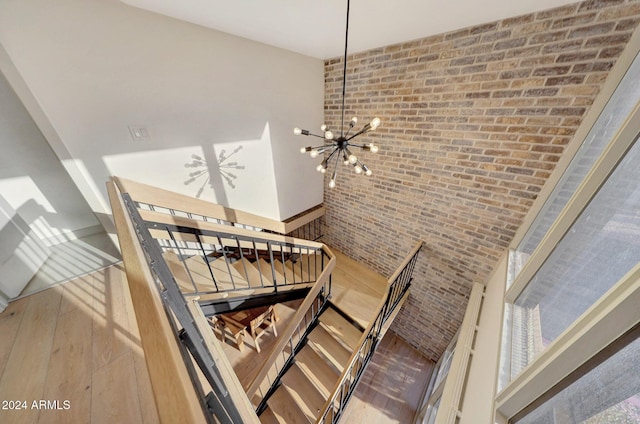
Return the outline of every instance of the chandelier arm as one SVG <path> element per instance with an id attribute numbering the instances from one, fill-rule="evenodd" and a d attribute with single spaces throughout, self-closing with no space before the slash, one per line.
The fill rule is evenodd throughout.
<path id="1" fill-rule="evenodd" d="M 339 155 L 336 155 L 336 159 L 334 169 L 334 173 L 337 172 L 337 169 L 339 161 Z M 342 150 L 338 148 L 335 151 L 334 149 L 334 153 L 339 150 Z M 333 156 L 333 153 L 332 154 Z M 331 155 L 330 156 L 331 158 Z"/>
<path id="2" fill-rule="evenodd" d="M 311 133 L 310 133 L 306 136 L 311 136 L 324 139 L 326 140 L 324 136 L 319 135 Z"/>
<path id="3" fill-rule="evenodd" d="M 356 147 L 364 150 L 365 149 L 367 145 L 365 144 L 359 145 L 361 144 L 355 144 L 347 142 L 345 146 Z"/>
<path id="4" fill-rule="evenodd" d="M 368 129 L 363 129 L 359 131 L 346 139 L 347 142 L 360 135 L 368 131 Z"/>
<path id="5" fill-rule="evenodd" d="M 347 0 L 346 28 L 345 31 L 345 45 L 343 65 L 343 76 L 342 97 L 341 120 L 341 137 L 345 136 L 344 135 L 344 116 L 345 104 L 346 82 L 347 56 L 348 38 L 349 18 L 350 0 Z"/>
<path id="6" fill-rule="evenodd" d="M 327 163 L 331 160 L 332 156 L 334 156 L 339 149 L 337 148 L 336 148 L 328 155 L 330 156 L 326 159 Z"/>

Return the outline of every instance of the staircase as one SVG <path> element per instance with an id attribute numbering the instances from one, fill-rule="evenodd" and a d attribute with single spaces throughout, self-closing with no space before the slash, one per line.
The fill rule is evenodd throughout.
<path id="1" fill-rule="evenodd" d="M 108 187 L 133 302 L 141 332 L 143 346 L 160 416 L 168 421 L 238 423 L 337 423 L 378 343 L 407 295 L 420 244 L 415 247 L 388 281 L 370 321 L 361 324 L 332 301 L 331 273 L 337 258 L 325 244 L 280 234 L 306 234 L 311 232 L 299 229 L 306 225 L 313 229 L 315 240 L 322 207 L 285 224 L 129 181 L 115 178 Z M 248 387 L 244 391 L 205 318 L 233 310 L 284 302 L 293 299 L 303 299 L 277 340 Z"/>
<path id="2" fill-rule="evenodd" d="M 290 424 L 315 423 L 348 364 L 351 356 L 358 346 L 364 330 L 343 315 L 331 305 L 320 315 L 318 325 L 311 331 L 305 345 L 295 357 L 292 364 L 282 377 L 280 385 L 266 402 L 268 406 L 260 415 L 260 422 L 265 423 L 286 423 Z"/>

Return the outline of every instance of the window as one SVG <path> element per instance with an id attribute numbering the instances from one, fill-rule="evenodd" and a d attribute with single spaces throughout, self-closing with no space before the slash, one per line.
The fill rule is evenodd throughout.
<path id="1" fill-rule="evenodd" d="M 563 176 L 558 182 L 526 233 L 510 253 L 502 337 L 501 364 L 496 401 L 497 413 L 515 423 L 579 423 L 640 422 L 640 371 L 639 341 L 622 346 L 616 345 L 616 337 L 639 325 L 640 283 L 640 143 L 640 59 L 637 55 Z M 606 360 L 593 364 L 606 351 L 610 353 Z M 579 369 L 580 375 L 567 382 Z M 640 36 L 634 44 L 640 45 Z"/>
<path id="2" fill-rule="evenodd" d="M 516 342 L 512 342 L 512 378 L 517 374 L 640 261 L 640 180 L 640 142 L 635 144 L 571 227 L 526 287 L 517 298 L 513 306 L 513 326 L 521 338 Z"/>
<path id="3" fill-rule="evenodd" d="M 631 66 L 589 133 L 584 142 L 574 157 L 569 166 L 556 186 L 524 237 L 515 250 L 511 261 L 513 265 L 512 276 L 507 283 L 510 284 L 523 267 L 568 202 L 570 198 L 587 175 L 608 144 L 620 128 L 640 97 L 640 85 L 636 82 L 640 80 L 640 60 L 636 59 Z"/>
<path id="4" fill-rule="evenodd" d="M 606 424 L 617 423 L 640 423 L 640 378 L 640 341 L 637 330 L 630 335 L 636 339 L 627 344 L 624 339 L 617 343 L 624 346 L 609 349 L 594 359 L 595 365 L 586 364 L 584 368 L 591 368 L 587 370 L 579 370 L 559 387 L 559 391 L 530 411 L 523 412 L 520 417 L 516 417 L 511 421 L 518 424 L 546 424 L 569 423 Z"/>

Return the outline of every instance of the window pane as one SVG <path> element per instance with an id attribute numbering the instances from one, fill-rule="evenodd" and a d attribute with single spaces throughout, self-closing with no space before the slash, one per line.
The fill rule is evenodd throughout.
<path id="1" fill-rule="evenodd" d="M 516 421 L 517 424 L 571 424 L 576 423 L 599 424 L 633 424 L 640 423 L 640 339 L 637 339 L 619 351 L 520 420 Z"/>
<path id="2" fill-rule="evenodd" d="M 516 375 L 632 268 L 640 262 L 640 178 L 640 143 L 636 142 L 588 205 L 516 300 L 513 309 L 511 376 Z"/>
<path id="3" fill-rule="evenodd" d="M 438 398 L 436 402 L 434 404 L 429 406 L 425 417 L 423 421 L 424 424 L 433 424 L 435 421 L 436 416 L 438 411 L 441 398 Z"/>
<path id="4" fill-rule="evenodd" d="M 640 96 L 640 58 L 637 57 L 607 104 L 564 174 L 556 186 L 527 233 L 516 249 L 516 255 L 513 256 L 514 276 L 520 271 L 569 200 L 602 152 L 636 104 Z"/>

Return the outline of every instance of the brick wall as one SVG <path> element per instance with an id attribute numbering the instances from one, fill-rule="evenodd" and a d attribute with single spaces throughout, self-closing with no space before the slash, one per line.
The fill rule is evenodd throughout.
<path id="1" fill-rule="evenodd" d="M 336 189 L 325 189 L 326 219 L 325 240 L 331 245 L 389 277 L 416 240 L 426 242 L 417 266 L 410 298 L 392 329 L 433 360 L 437 360 L 461 322 L 472 282 L 483 283 L 512 238 L 599 91 L 604 80 L 640 21 L 640 1 L 587 1 L 584 2 L 351 55 L 348 59 L 346 117 L 357 116 L 363 123 L 378 115 L 383 125 L 360 140 L 380 145 L 379 154 L 356 152 L 375 173 L 370 178 L 355 174 L 340 163 Z M 333 130 L 339 129 L 342 84 L 342 58 L 325 61 L 325 120 Z"/>

